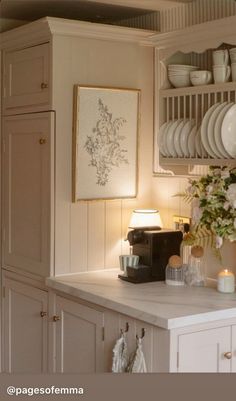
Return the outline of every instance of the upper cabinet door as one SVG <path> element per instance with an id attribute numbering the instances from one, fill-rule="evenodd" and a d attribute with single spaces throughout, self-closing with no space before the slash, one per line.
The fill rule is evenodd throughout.
<path id="1" fill-rule="evenodd" d="M 3 255 L 4 266 L 12 266 L 35 274 L 39 276 L 49 276 L 51 271 L 53 250 L 52 242 L 53 228 L 53 162 L 53 136 L 53 121 L 54 113 L 46 113 L 30 114 L 8 117 L 4 117 L 3 128 L 3 183 L 4 187 L 3 210 Z"/>
<path id="2" fill-rule="evenodd" d="M 47 110 L 49 105 L 50 92 L 49 71 L 49 44 L 47 43 L 32 47 L 15 51 L 5 52 L 3 72 L 4 74 L 3 88 L 4 86 L 3 108 L 5 114 L 20 113 L 24 111 L 34 111 L 36 105 L 38 110 Z"/>

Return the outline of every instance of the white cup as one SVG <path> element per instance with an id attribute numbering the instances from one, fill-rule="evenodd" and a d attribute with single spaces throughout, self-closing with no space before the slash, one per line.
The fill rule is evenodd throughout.
<path id="1" fill-rule="evenodd" d="M 231 63 L 236 63 L 236 47 L 234 48 L 233 48 L 229 50 L 230 54 Z"/>
<path id="2" fill-rule="evenodd" d="M 220 83 L 227 82 L 229 79 L 231 71 L 230 66 L 222 65 L 217 65 L 213 66 L 213 74 L 215 83 Z"/>
<path id="3" fill-rule="evenodd" d="M 216 65 L 228 65 L 229 56 L 228 51 L 227 49 L 223 50 L 219 50 L 213 51 L 213 64 Z"/>
<path id="4" fill-rule="evenodd" d="M 120 264 L 120 268 L 123 272 L 124 270 L 124 275 L 127 275 L 127 267 L 136 267 L 138 265 L 139 261 L 139 256 L 137 255 L 120 255 L 119 258 Z"/>
<path id="5" fill-rule="evenodd" d="M 236 81 L 236 62 L 231 64 L 232 77 L 232 81 Z"/>
<path id="6" fill-rule="evenodd" d="M 210 83 L 212 79 L 212 75 L 211 71 L 199 70 L 197 71 L 191 71 L 190 74 L 190 78 L 192 85 L 198 86 L 196 85 L 205 85 Z"/>

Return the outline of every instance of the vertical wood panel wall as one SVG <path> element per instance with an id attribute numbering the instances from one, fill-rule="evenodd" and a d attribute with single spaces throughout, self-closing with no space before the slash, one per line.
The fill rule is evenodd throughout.
<path id="1" fill-rule="evenodd" d="M 119 25 L 143 29 L 158 30 L 156 31 L 167 32 L 185 28 L 192 25 L 201 23 L 234 15 L 236 14 L 236 2 L 233 0 L 197 0 L 190 3 L 182 4 L 168 9 L 146 14 L 146 15 L 141 16 L 130 19 L 119 21 Z"/>
<path id="2" fill-rule="evenodd" d="M 84 39 L 76 37 L 55 36 L 52 43 L 55 62 L 53 66 L 54 104 L 56 111 L 56 145 L 57 149 L 56 170 L 56 216 L 55 239 L 55 268 L 56 274 L 70 273 L 119 267 L 119 255 L 129 253 L 129 243 L 125 241 L 130 216 L 133 209 L 139 207 L 151 207 L 152 152 L 153 130 L 153 49 L 126 42 L 121 43 L 107 40 Z M 139 139 L 138 188 L 138 195 L 136 199 L 84 201 L 71 202 L 71 177 L 72 165 L 71 161 L 72 147 L 72 132 L 73 84 L 131 88 L 141 89 L 141 119 Z"/>

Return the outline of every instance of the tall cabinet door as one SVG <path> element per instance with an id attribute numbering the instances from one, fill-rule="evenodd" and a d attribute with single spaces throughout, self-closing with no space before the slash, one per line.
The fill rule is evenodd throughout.
<path id="1" fill-rule="evenodd" d="M 53 139 L 54 135 L 53 126 L 54 113 L 42 113 L 5 117 L 3 127 L 3 183 L 4 189 L 3 220 L 3 239 L 4 243 L 3 250 L 3 260 L 4 266 L 12 266 L 40 276 L 49 276 L 52 263 L 52 257 L 53 251 L 51 246 L 53 231 L 53 168 L 53 152 L 54 148 Z"/>
<path id="2" fill-rule="evenodd" d="M 178 372 L 209 372 L 213 373 L 226 372 L 230 372 L 231 366 L 231 361 L 224 355 L 231 351 L 231 326 L 223 327 L 207 330 L 199 331 L 194 333 L 184 334 L 179 336 L 179 344 L 178 348 L 179 355 Z"/>
<path id="3" fill-rule="evenodd" d="M 48 297 L 47 292 L 13 280 L 6 279 L 4 288 L 5 292 L 5 296 L 3 301 L 4 327 L 4 371 L 8 373 L 47 373 L 47 317 Z"/>
<path id="4" fill-rule="evenodd" d="M 56 340 L 55 369 L 57 373 L 96 373 L 104 371 L 104 352 L 103 329 L 103 313 L 94 309 L 59 296 L 56 296 L 56 315 L 54 315 L 52 324 L 54 325 L 55 335 Z"/>

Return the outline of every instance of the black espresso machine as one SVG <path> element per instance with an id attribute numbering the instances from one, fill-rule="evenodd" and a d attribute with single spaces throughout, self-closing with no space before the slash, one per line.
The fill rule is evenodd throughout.
<path id="1" fill-rule="evenodd" d="M 135 267 L 127 267 L 127 276 L 119 274 L 119 278 L 134 283 L 140 283 L 154 281 L 165 281 L 165 270 L 171 255 L 180 255 L 180 247 L 183 237 L 182 231 L 171 230 L 161 229 L 163 230 L 143 231 L 130 231 L 128 234 L 128 239 L 132 247 L 133 245 L 133 254 L 139 256 L 139 265 Z"/>

